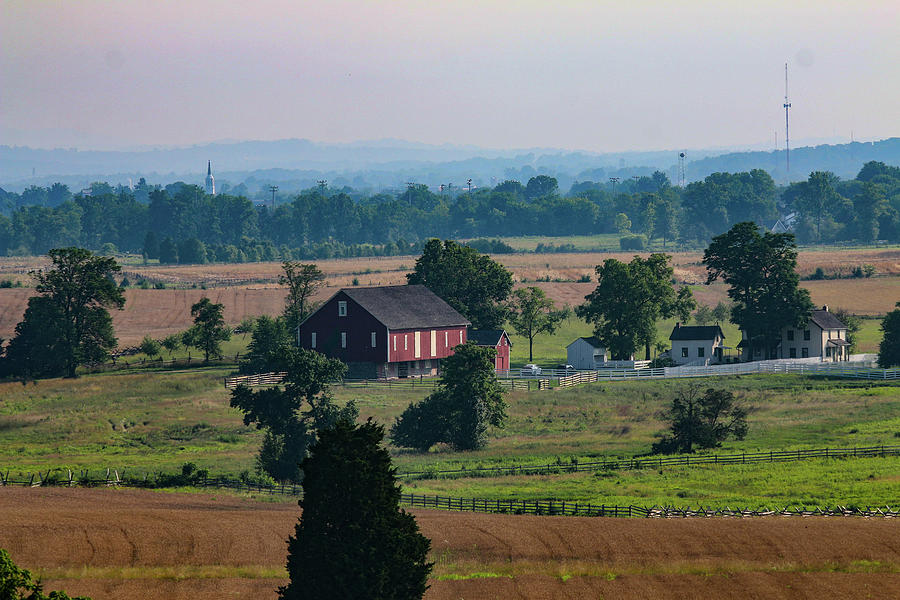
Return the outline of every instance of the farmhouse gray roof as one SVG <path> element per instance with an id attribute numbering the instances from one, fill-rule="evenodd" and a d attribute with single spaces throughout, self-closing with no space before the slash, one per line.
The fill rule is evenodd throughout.
<path id="1" fill-rule="evenodd" d="M 480 346 L 488 346 L 493 347 L 498 344 L 505 333 L 505 330 L 499 329 L 492 329 L 490 330 L 470 330 L 467 335 L 467 339 Z M 510 346 L 512 345 L 510 341 Z"/>
<path id="2" fill-rule="evenodd" d="M 471 325 L 468 320 L 425 286 L 421 285 L 401 285 L 397 286 L 365 287 L 344 288 L 340 290 L 358 304 L 389 329 L 404 329 L 461 326 Z"/>
<path id="3" fill-rule="evenodd" d="M 809 319 L 824 330 L 835 329 L 847 329 L 846 325 L 844 324 L 826 309 L 821 310 L 813 310 Z"/>
<path id="4" fill-rule="evenodd" d="M 719 325 L 707 326 L 683 326 L 676 324 L 669 339 L 675 341 L 702 340 L 713 340 L 718 336 L 724 339 L 724 335 Z"/>
<path id="5" fill-rule="evenodd" d="M 603 343 L 595 336 L 589 336 L 585 337 L 580 337 L 575 340 L 566 347 L 570 346 L 575 343 L 579 340 L 582 340 L 586 342 L 590 345 L 595 348 L 604 348 Z"/>

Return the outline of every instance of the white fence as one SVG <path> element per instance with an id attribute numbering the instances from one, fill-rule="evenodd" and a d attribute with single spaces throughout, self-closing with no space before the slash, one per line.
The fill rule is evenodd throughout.
<path id="1" fill-rule="evenodd" d="M 818 374 L 839 377 L 879 380 L 893 380 L 900 379 L 900 369 L 874 369 L 874 355 L 854 355 L 851 362 L 823 362 L 819 359 L 785 359 L 716 365 L 668 367 L 664 368 L 612 369 L 607 368 L 588 371 L 569 371 L 545 369 L 538 375 L 522 375 L 517 370 L 497 371 L 498 377 L 513 379 L 543 379 L 550 378 L 559 380 L 559 384 L 563 387 L 600 380 L 655 379 L 705 377 L 750 374 Z"/>

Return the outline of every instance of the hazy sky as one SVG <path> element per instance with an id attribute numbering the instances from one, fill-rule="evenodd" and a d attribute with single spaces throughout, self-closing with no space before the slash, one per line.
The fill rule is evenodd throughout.
<path id="1" fill-rule="evenodd" d="M 473 144 L 490 147 L 557 147 L 603 151 L 688 148 L 774 143 L 775 130 L 783 147 L 784 62 L 790 63 L 791 137 L 796 140 L 839 136 L 873 140 L 900 134 L 900 4 L 897 0 L 815 1 L 741 0 L 646 2 L 640 0 L 320 1 L 78 1 L 3 0 L 0 11 L 0 144 L 91 147 L 197 143 L 225 139 L 274 139 L 298 137 L 333 142 L 391 137 L 433 143 Z"/>

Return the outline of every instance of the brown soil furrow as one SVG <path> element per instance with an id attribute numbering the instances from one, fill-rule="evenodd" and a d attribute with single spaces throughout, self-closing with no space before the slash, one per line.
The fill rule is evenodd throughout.
<path id="1" fill-rule="evenodd" d="M 429 600 L 468 598 L 803 598 L 898 597 L 900 591 L 900 556 L 897 549 L 900 521 L 852 518 L 687 519 L 657 520 L 518 516 L 414 510 L 422 532 L 433 541 L 434 557 L 446 556 L 437 574 L 495 573 L 495 577 L 432 581 Z M 0 487 L 0 546 L 9 550 L 18 564 L 30 569 L 49 569 L 46 589 L 63 588 L 72 593 L 121 600 L 151 597 L 186 598 L 204 594 L 216 597 L 273 598 L 280 580 L 267 578 L 285 565 L 286 541 L 296 522 L 299 508 L 293 503 L 263 503 L 241 498 L 131 490 Z M 197 578 L 160 575 L 141 580 L 156 567 L 219 567 L 218 575 Z M 239 567 L 255 568 L 257 575 L 239 575 Z M 119 577 L 116 568 L 134 568 L 138 570 Z M 73 569 L 64 576 L 58 569 Z"/>

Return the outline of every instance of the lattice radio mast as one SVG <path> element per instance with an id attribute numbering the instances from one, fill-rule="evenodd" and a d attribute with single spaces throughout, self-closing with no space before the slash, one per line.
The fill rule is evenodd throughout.
<path id="1" fill-rule="evenodd" d="M 789 173 L 790 167 L 790 156 L 789 133 L 789 111 L 791 104 L 788 99 L 788 64 L 785 62 L 785 100 L 783 106 L 785 110 L 785 115 L 786 131 L 785 135 L 786 151 L 786 172 Z"/>

